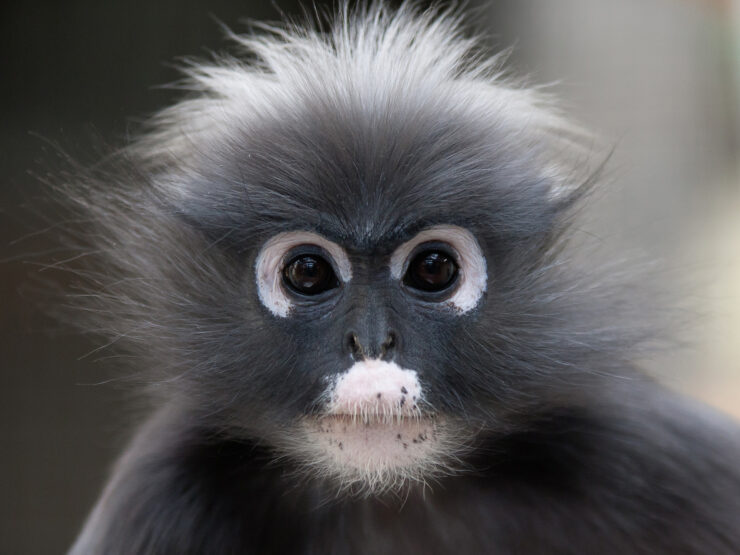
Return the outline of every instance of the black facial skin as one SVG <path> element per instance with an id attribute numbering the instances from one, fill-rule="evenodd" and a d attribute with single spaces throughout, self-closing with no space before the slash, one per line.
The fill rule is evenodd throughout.
<path id="1" fill-rule="evenodd" d="M 191 159 L 173 161 L 135 149 L 103 175 L 91 174 L 63 193 L 94 225 L 80 234 L 101 257 L 90 273 L 92 295 L 83 296 L 91 327 L 108 332 L 136 362 L 155 395 L 157 409 L 135 436 L 73 548 L 72 554 L 276 553 L 731 554 L 740 547 L 740 432 L 736 423 L 643 377 L 632 361 L 647 336 L 640 317 L 623 317 L 629 301 L 596 287 L 596 280 L 568 268 L 565 243 L 573 216 L 592 183 L 554 194 L 555 182 L 539 161 L 543 145 L 558 138 L 544 133 L 530 136 L 503 122 L 507 113 L 472 116 L 452 92 L 423 96 L 412 91 L 389 98 L 377 114 L 350 94 L 334 99 L 323 87 L 325 77 L 316 73 L 315 93 L 271 113 L 246 114 L 220 136 L 186 137 L 194 145 Z M 326 382 L 361 357 L 382 358 L 417 372 L 431 412 L 446 417 L 467 449 L 456 463 L 458 472 L 380 496 L 337 495 L 339 484 L 312 471 L 311 463 L 287 448 L 300 422 L 324 409 Z M 424 244 L 413 251 L 401 280 L 390 275 L 391 253 L 422 230 L 441 224 L 460 226 L 476 237 L 487 263 L 487 289 L 475 308 L 462 314 L 445 302 L 459 284 L 459 260 L 445 243 Z M 281 277 L 294 306 L 286 318 L 274 315 L 259 301 L 254 264 L 264 243 L 281 232 L 310 231 L 336 243 L 348 253 L 353 279 L 343 283 L 331 257 L 316 246 L 300 246 L 286 254 Z"/>

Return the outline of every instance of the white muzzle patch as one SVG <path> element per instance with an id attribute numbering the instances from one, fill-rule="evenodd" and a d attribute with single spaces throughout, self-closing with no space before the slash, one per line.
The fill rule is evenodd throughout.
<path id="1" fill-rule="evenodd" d="M 364 421 L 399 419 L 406 417 L 419 417 L 421 412 L 418 407 L 422 396 L 422 390 L 415 371 L 402 368 L 395 363 L 374 359 L 359 361 L 338 377 L 330 394 L 329 414 L 347 416 Z"/>
<path id="2" fill-rule="evenodd" d="M 369 493 L 375 493 L 398 486 L 410 480 L 423 481 L 444 466 L 445 455 L 450 453 L 450 444 L 443 420 L 423 410 L 424 393 L 416 371 L 403 368 L 393 362 L 371 359 L 358 362 L 334 379 L 326 394 L 328 400 L 326 413 L 304 420 L 305 436 L 296 448 L 304 453 L 310 466 L 321 474 L 338 478 L 341 485 Z"/>

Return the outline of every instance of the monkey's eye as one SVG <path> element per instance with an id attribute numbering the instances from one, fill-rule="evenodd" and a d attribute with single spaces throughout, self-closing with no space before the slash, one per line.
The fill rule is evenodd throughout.
<path id="1" fill-rule="evenodd" d="M 283 281 L 292 290 L 304 295 L 316 295 L 338 286 L 338 280 L 330 263 L 320 256 L 315 254 L 302 254 L 291 259 L 286 265 L 283 271 Z"/>
<path id="2" fill-rule="evenodd" d="M 453 284 L 458 274 L 458 265 L 451 256 L 440 250 L 425 250 L 414 256 L 409 265 L 403 280 L 406 285 L 425 292 L 437 292 L 445 290 Z"/>

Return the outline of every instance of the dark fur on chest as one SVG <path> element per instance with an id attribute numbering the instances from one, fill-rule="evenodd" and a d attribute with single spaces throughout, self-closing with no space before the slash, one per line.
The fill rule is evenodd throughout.
<path id="1" fill-rule="evenodd" d="M 146 522 L 139 523 L 152 534 L 138 537 L 136 545 L 121 537 L 122 553 L 399 553 L 501 553 L 505 554 L 586 553 L 708 553 L 733 553 L 738 538 L 730 524 L 740 512 L 740 504 L 721 499 L 723 487 L 740 487 L 739 479 L 706 480 L 710 465 L 721 471 L 726 462 L 711 455 L 692 464 L 675 465 L 674 459 L 683 448 L 705 448 L 712 440 L 689 428 L 673 429 L 662 452 L 655 449 L 653 433 L 671 433 L 669 424 L 653 420 L 642 434 L 634 432 L 629 421 L 604 420 L 602 415 L 581 410 L 559 409 L 546 412 L 522 430 L 507 435 L 482 439 L 468 461 L 468 471 L 427 485 L 415 485 L 400 494 L 376 498 L 340 498 L 330 484 L 301 480 L 289 461 L 276 462 L 271 451 L 252 442 L 210 438 L 202 430 L 186 432 L 165 457 L 143 455 L 130 470 L 123 503 L 146 503 Z M 124 530 L 137 524 L 125 522 Z"/>

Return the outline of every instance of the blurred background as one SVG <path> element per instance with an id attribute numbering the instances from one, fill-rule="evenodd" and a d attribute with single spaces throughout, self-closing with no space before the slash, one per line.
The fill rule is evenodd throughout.
<path id="1" fill-rule="evenodd" d="M 141 2 L 78 0 L 25 2 L 6 0 L 0 11 L 0 554 L 60 553 L 68 547 L 99 492 L 111 463 L 128 437 L 134 413 L 127 391 L 106 373 L 106 357 L 85 356 L 100 343 L 64 329 L 45 314 L 31 285 L 40 270 L 29 253 L 43 253 L 53 247 L 54 232 L 27 235 L 43 226 L 33 215 L 44 195 L 43 176 L 62 168 L 56 144 L 80 163 L 91 165 L 107 145 L 122 144 L 138 120 L 178 98 L 175 92 L 159 87 L 178 78 L 174 63 L 180 56 L 201 55 L 228 48 L 217 21 L 244 31 L 243 18 L 278 20 L 280 13 L 301 14 L 298 2 L 169 0 Z M 695 323 L 686 333 L 687 348 L 664 352 L 645 361 L 645 366 L 671 385 L 740 417 L 740 182 L 737 162 L 740 115 L 740 0 L 470 0 L 477 29 L 487 33 L 493 51 L 514 45 L 511 66 L 537 83 L 550 83 L 570 113 L 615 149 L 610 165 L 610 188 L 594 205 L 586 230 L 599 241 L 599 254 L 607 261 L 633 252 L 665 269 L 665 288 L 673 288 L 673 280 L 685 284 L 679 300 L 697 308 Z M 49 280 L 65 281 L 51 272 Z"/>

